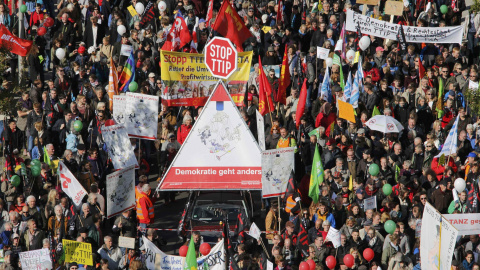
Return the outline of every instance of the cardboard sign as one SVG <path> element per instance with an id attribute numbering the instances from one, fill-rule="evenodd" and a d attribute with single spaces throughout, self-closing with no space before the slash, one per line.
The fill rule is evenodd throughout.
<path id="1" fill-rule="evenodd" d="M 118 245 L 120 247 L 129 248 L 134 249 L 135 247 L 135 238 L 119 236 Z"/>
<path id="2" fill-rule="evenodd" d="M 357 2 L 355 3 L 360 4 L 374 5 L 378 5 L 379 3 L 379 1 L 377 0 L 357 0 Z"/>
<path id="3" fill-rule="evenodd" d="M 63 239 L 62 242 L 65 253 L 65 262 L 76 262 L 79 264 L 83 264 L 93 266 L 92 248 L 91 244 Z"/>
<path id="4" fill-rule="evenodd" d="M 399 1 L 386 1 L 385 8 L 385 14 L 392 15 L 401 16 L 403 13 L 404 5 L 403 7 L 403 2 Z"/>
<path id="5" fill-rule="evenodd" d="M 50 256 L 50 251 L 46 248 L 42 248 L 44 249 L 41 249 L 29 251 L 19 253 L 19 255 L 22 266 L 23 269 L 38 270 L 52 269 L 52 262 Z"/>

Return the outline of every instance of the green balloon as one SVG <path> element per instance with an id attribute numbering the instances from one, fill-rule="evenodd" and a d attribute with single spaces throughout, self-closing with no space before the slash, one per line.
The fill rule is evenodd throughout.
<path id="1" fill-rule="evenodd" d="M 382 189 L 384 194 L 387 196 L 389 196 L 392 192 L 392 186 L 389 184 L 385 184 Z"/>
<path id="2" fill-rule="evenodd" d="M 36 177 L 40 175 L 41 171 L 41 170 L 40 166 L 34 166 L 31 168 L 32 174 L 35 178 Z"/>
<path id="3" fill-rule="evenodd" d="M 385 231 L 390 234 L 393 234 L 395 231 L 396 227 L 396 223 L 392 220 L 389 220 L 385 222 L 384 227 Z"/>
<path id="4" fill-rule="evenodd" d="M 18 187 L 20 185 L 21 179 L 18 175 L 13 175 L 10 180 L 12 184 L 14 187 Z"/>
<path id="5" fill-rule="evenodd" d="M 23 13 L 27 12 L 27 6 L 25 5 L 21 5 L 20 10 L 21 13 Z"/>
<path id="6" fill-rule="evenodd" d="M 73 128 L 74 126 L 75 132 L 76 130 L 78 132 L 82 130 L 83 126 L 83 125 L 82 121 L 78 120 L 77 119 L 74 123 Z"/>
<path id="7" fill-rule="evenodd" d="M 440 10 L 442 14 L 446 14 L 448 11 L 448 7 L 446 5 L 442 5 L 440 8 Z"/>
<path id="8" fill-rule="evenodd" d="M 379 166 L 377 164 L 373 163 L 369 166 L 369 171 L 370 175 L 375 176 L 377 176 L 379 172 Z"/>
<path id="9" fill-rule="evenodd" d="M 36 159 L 32 160 L 31 163 L 32 167 L 35 166 L 40 166 L 41 164 L 40 160 Z"/>
<path id="10" fill-rule="evenodd" d="M 130 92 L 135 92 L 138 88 L 138 84 L 136 82 L 132 81 L 131 83 L 130 81 L 129 88 Z"/>
<path id="11" fill-rule="evenodd" d="M 27 176 L 27 169 L 24 163 L 21 163 L 21 172 L 22 176 Z"/>

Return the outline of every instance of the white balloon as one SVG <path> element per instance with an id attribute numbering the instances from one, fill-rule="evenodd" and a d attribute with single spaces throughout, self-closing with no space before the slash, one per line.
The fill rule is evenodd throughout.
<path id="1" fill-rule="evenodd" d="M 326 60 L 326 64 L 328 67 L 332 67 L 333 63 L 333 59 L 329 57 L 329 58 L 326 59 L 325 62 Z"/>
<path id="2" fill-rule="evenodd" d="M 135 8 L 136 12 L 140 15 L 142 15 L 144 11 L 145 7 L 144 7 L 143 3 L 139 2 L 137 4 L 136 2 Z"/>
<path id="3" fill-rule="evenodd" d="M 65 57 L 66 53 L 64 49 L 62 48 L 58 48 L 55 52 L 56 57 L 60 60 L 63 60 Z"/>
<path id="4" fill-rule="evenodd" d="M 465 190 L 466 186 L 466 183 L 464 179 L 462 178 L 457 178 L 454 183 L 454 186 L 457 192 L 460 193 Z"/>
<path id="5" fill-rule="evenodd" d="M 359 44 L 360 48 L 364 51 L 370 46 L 371 41 L 369 37 L 368 36 L 364 36 L 360 39 Z"/>
<path id="6" fill-rule="evenodd" d="M 126 27 L 124 25 L 121 25 L 117 26 L 117 31 L 119 35 L 122 35 L 126 33 Z"/>
<path id="7" fill-rule="evenodd" d="M 167 7 L 165 2 L 164 1 L 160 1 L 158 4 L 158 9 L 163 12 L 164 11 L 165 11 Z"/>
<path id="8" fill-rule="evenodd" d="M 349 62 L 353 62 L 355 57 L 355 51 L 353 50 L 349 50 L 348 52 L 347 50 L 346 57 Z"/>

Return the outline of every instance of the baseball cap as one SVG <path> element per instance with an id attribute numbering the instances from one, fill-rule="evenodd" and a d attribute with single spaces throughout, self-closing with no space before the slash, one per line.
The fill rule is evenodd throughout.
<path id="1" fill-rule="evenodd" d="M 472 153 L 469 153 L 467 157 L 476 157 L 477 156 L 475 152 L 470 152 Z"/>
<path id="2" fill-rule="evenodd" d="M 382 47 L 379 46 L 376 48 L 376 52 L 382 51 L 383 53 L 384 49 Z"/>
<path id="3" fill-rule="evenodd" d="M 356 190 L 356 194 L 361 194 L 365 195 L 365 191 L 364 193 L 363 189 L 360 188 Z"/>
<path id="4" fill-rule="evenodd" d="M 201 19 L 200 18 L 199 23 L 205 23 L 207 21 L 205 19 Z"/>
<path id="5" fill-rule="evenodd" d="M 342 187 L 348 187 L 349 185 L 349 183 L 347 182 L 342 182 Z"/>
<path id="6" fill-rule="evenodd" d="M 364 222 L 364 224 L 362 225 L 367 226 L 371 226 L 372 225 L 372 221 L 368 219 Z"/>
<path id="7" fill-rule="evenodd" d="M 155 76 L 156 75 L 152 72 L 150 73 L 149 73 L 148 77 L 150 78 L 154 78 Z"/>
<path id="8" fill-rule="evenodd" d="M 15 233 L 12 235 L 12 239 L 19 238 L 20 238 L 19 234 Z"/>
<path id="9" fill-rule="evenodd" d="M 363 128 L 361 128 L 357 130 L 357 134 L 365 134 L 365 129 Z"/>

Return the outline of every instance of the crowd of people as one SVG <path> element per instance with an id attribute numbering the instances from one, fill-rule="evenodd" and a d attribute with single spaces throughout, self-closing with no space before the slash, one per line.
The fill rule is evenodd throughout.
<path id="1" fill-rule="evenodd" d="M 256 112 L 259 102 L 259 57 L 264 65 L 282 65 L 285 50 L 291 81 L 286 90 L 286 103 L 282 105 L 276 97 L 282 78 L 276 77 L 275 70 L 265 70 L 275 104 L 273 112 L 265 115 L 265 149 L 295 147 L 295 182 L 298 189 L 284 197 L 280 205 L 263 199 L 261 211 L 265 211 L 265 248 L 248 236 L 238 238 L 235 257 L 236 267 L 244 269 L 265 269 L 267 259 L 279 270 L 297 269 L 305 261 L 314 260 L 317 269 L 327 269 L 327 257 L 334 256 L 336 264 L 335 269 L 427 269 L 420 265 L 420 239 L 418 230 L 425 204 L 429 202 L 442 214 L 477 213 L 479 194 L 479 119 L 471 105 L 477 100 L 467 100 L 470 85 L 479 83 L 479 54 L 480 12 L 467 6 L 464 0 L 440 1 L 406 1 L 402 16 L 395 16 L 391 21 L 405 26 L 436 27 L 464 25 L 463 44 L 412 43 L 403 51 L 397 41 L 369 35 L 371 45 L 360 53 L 363 71 L 355 123 L 339 118 L 336 101 L 345 99 L 341 74 L 356 74 L 358 63 L 345 59 L 331 67 L 329 82 L 323 80 L 329 66 L 324 59 L 317 58 L 317 46 L 329 49 L 331 58 L 346 21 L 346 9 L 385 21 L 391 18 L 383 12 L 385 1 L 376 6 L 359 5 L 353 1 L 229 1 L 252 34 L 239 49 L 253 52 L 252 69 L 246 89 L 245 106 L 238 108 L 252 133 L 257 137 Z M 158 219 L 152 208 L 158 199 L 166 204 L 175 203 L 175 193 L 169 192 L 160 197 L 151 191 L 149 181 L 156 172 L 161 177 L 186 139 L 201 110 L 201 106 L 172 107 L 160 101 L 157 139 L 153 141 L 130 139 L 140 166 L 136 171 L 136 207 L 110 219 L 105 217 L 106 176 L 114 170 L 100 129 L 112 116 L 107 93 L 110 60 L 115 63 L 119 77 L 129 56 L 122 54 L 122 45 L 132 45 L 134 54 L 135 76 L 139 93 L 161 96 L 167 85 L 161 80 L 160 53 L 177 15 L 182 14 L 189 31 L 198 37 L 196 49 L 200 53 L 210 39 L 220 34 L 212 29 L 221 1 L 173 0 L 158 1 L 153 4 L 154 17 L 145 23 L 128 9 L 143 1 L 107 0 L 26 0 L 22 36 L 35 42 L 25 61 L 29 76 L 17 103 L 4 122 L 2 137 L 5 165 L 1 180 L 0 212 L 0 234 L 4 260 L 0 269 L 21 269 L 19 253 L 48 247 L 54 269 L 145 269 L 145 250 L 138 241 L 135 249 L 118 248 L 118 236 L 139 238 L 142 234 L 160 248 L 167 244 L 151 225 Z M 479 270 L 479 235 L 462 235 L 456 242 L 452 269 Z M 88 193 L 82 205 L 76 206 L 62 190 L 56 168 L 60 158 Z M 65 261 L 62 239 L 91 243 L 94 266 Z M 325 170 L 318 203 L 310 202 L 308 187 L 314 154 L 317 147 Z M 395 118 L 403 127 L 402 132 L 385 134 L 369 129 L 366 124 L 373 114 L 387 115 Z M 0 22 L 18 36 L 19 9 L 15 1 L 0 2 Z M 458 116 L 457 150 L 444 160 L 436 158 Z M 11 91 L 18 76 L 16 55 L 7 55 L 10 59 L 10 72 L 3 73 L 1 91 Z M 344 50 L 358 50 L 359 33 L 346 31 Z M 306 107 L 299 123 L 295 117 L 304 80 L 307 88 Z M 466 180 L 466 188 L 455 201 L 452 194 L 453 183 L 458 177 Z M 326 237 L 331 227 L 341 231 L 341 244 L 336 249 Z M 375 196 L 377 209 L 365 209 L 364 200 Z M 331 97 L 325 97 L 320 90 L 322 83 L 330 84 Z M 396 223 L 395 233 L 388 233 L 383 225 L 390 220 Z M 349 268 L 343 260 L 348 253 L 354 256 L 354 265 Z M 197 252 L 202 240 L 201 233 L 194 232 L 194 239 Z M 366 249 L 374 250 L 374 257 L 367 261 L 363 254 Z M 378 164 L 379 174 L 371 175 L 369 169 L 372 164 Z M 387 184 L 394 186 L 391 194 L 385 195 L 383 186 Z M 58 48 L 65 48 L 66 55 L 60 59 L 56 53 Z M 15 174 L 23 176 L 20 185 L 11 180 Z M 36 160 L 40 161 L 40 173 L 32 170 Z M 74 128 L 74 122 L 80 120 L 84 128 Z M 190 43 L 180 50 L 190 53 Z M 45 27 L 48 20 L 54 19 L 53 26 Z M 166 8 L 161 11 L 157 8 L 160 1 Z M 127 31 L 119 34 L 120 25 Z M 209 15 L 210 1 L 214 11 Z M 44 26 L 46 33 L 38 32 Z"/>

